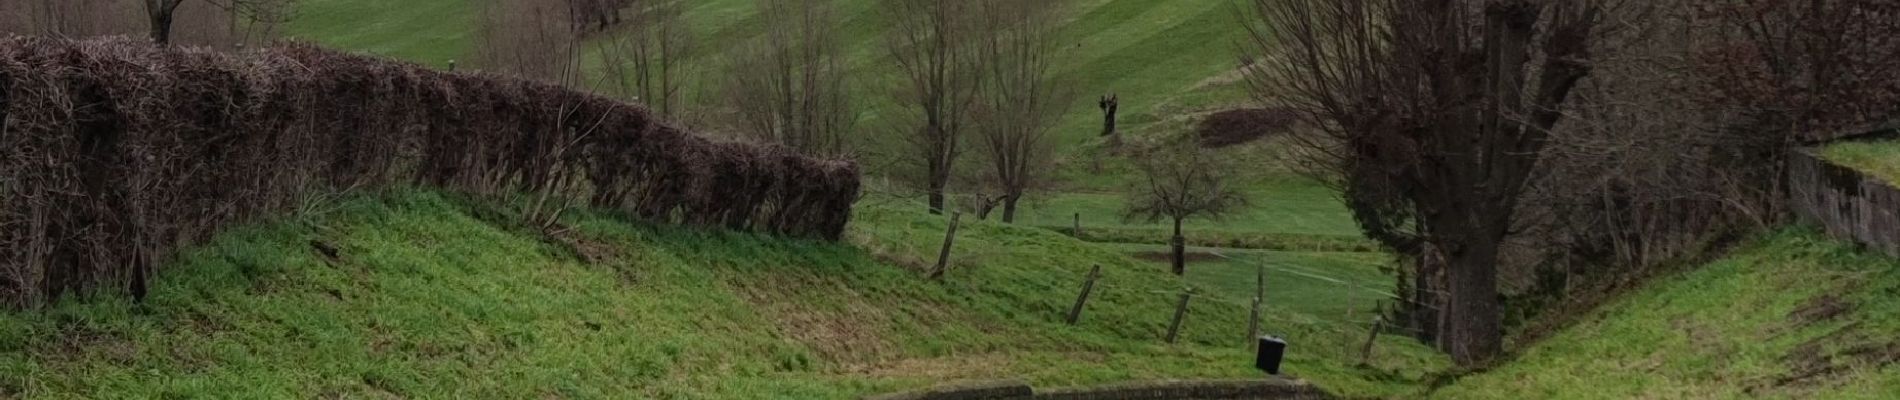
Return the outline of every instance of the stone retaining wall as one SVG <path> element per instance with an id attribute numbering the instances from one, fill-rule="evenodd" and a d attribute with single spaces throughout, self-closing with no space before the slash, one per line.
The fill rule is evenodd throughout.
<path id="1" fill-rule="evenodd" d="M 1891 256 L 1900 257 L 1900 190 L 1885 180 L 1865 174 L 1860 171 L 1826 160 L 1814 148 L 1795 151 L 1789 158 L 1788 178 L 1791 208 L 1800 220 L 1822 226 L 1830 236 L 1843 240 L 1850 240 Z"/>
<path id="2" fill-rule="evenodd" d="M 1330 395 L 1303 381 L 1280 379 L 1263 380 L 1177 380 L 1138 382 L 1095 387 L 1082 387 L 1036 390 L 1026 383 L 1018 380 L 955 383 L 916 391 L 866 397 L 865 400 L 1180 400 L 1184 399 L 1213 400 L 1331 399 Z"/>

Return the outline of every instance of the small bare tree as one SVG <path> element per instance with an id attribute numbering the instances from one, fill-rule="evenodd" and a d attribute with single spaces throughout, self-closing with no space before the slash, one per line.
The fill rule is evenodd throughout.
<path id="1" fill-rule="evenodd" d="M 683 88 L 689 71 L 684 61 L 691 48 L 690 32 L 682 19 L 684 2 L 677 0 L 568 0 L 581 2 L 595 8 L 590 18 L 602 21 L 601 70 L 608 86 L 617 88 L 621 95 L 646 105 L 660 115 L 675 119 L 680 118 Z M 631 10 L 631 16 L 624 16 L 618 5 Z M 616 7 L 611 10 L 599 10 L 600 7 Z"/>
<path id="2" fill-rule="evenodd" d="M 850 101 L 838 30 L 840 25 L 831 0 L 760 0 L 758 5 L 765 32 L 758 40 L 731 53 L 728 95 L 737 115 L 741 130 L 756 140 L 779 143 L 804 154 L 829 157 L 843 156 L 847 151 L 848 134 L 856 119 Z"/>
<path id="3" fill-rule="evenodd" d="M 180 8 L 190 3 L 203 3 L 199 6 L 218 10 L 220 14 L 229 16 L 229 30 L 226 34 L 232 36 L 249 36 L 239 34 L 248 28 L 237 26 L 243 23 L 259 26 L 265 32 L 273 31 L 276 24 L 283 22 L 288 16 L 291 0 L 174 0 L 143 0 L 151 40 L 160 45 L 172 44 L 174 23 L 178 20 Z M 195 21 L 192 26 L 198 28 L 211 27 L 213 23 L 222 22 L 214 18 L 205 18 L 201 21 Z M 212 45 L 225 46 L 235 44 L 232 40 L 218 40 Z"/>
<path id="4" fill-rule="evenodd" d="M 140 28 L 139 16 L 127 10 L 135 8 L 126 0 L 17 0 L 0 2 L 0 32 L 74 38 L 108 35 L 135 34 Z"/>
<path id="5" fill-rule="evenodd" d="M 1235 168 L 1208 150 L 1202 149 L 1189 139 L 1137 151 L 1132 158 L 1141 173 L 1143 186 L 1130 194 L 1124 218 L 1152 223 L 1167 220 L 1172 222 L 1171 252 L 1172 270 L 1177 276 L 1185 274 L 1185 238 L 1182 230 L 1184 220 L 1197 217 L 1218 219 L 1237 209 L 1248 205 L 1249 201 L 1234 181 L 1232 173 Z"/>
<path id="6" fill-rule="evenodd" d="M 1019 202 L 1028 190 L 1044 178 L 1054 151 L 1052 141 L 1053 127 L 1072 103 L 1073 92 L 1056 75 L 1056 61 L 1059 56 L 1056 26 L 1049 22 L 1056 19 L 1066 3 L 1059 0 L 1028 1 L 988 0 L 979 2 L 985 26 L 979 47 L 987 75 L 981 94 L 982 105 L 975 114 L 980 120 L 977 127 L 990 171 L 989 181 L 1001 192 L 1002 222 L 1014 223 Z"/>
<path id="7" fill-rule="evenodd" d="M 882 0 L 881 13 L 892 26 L 886 36 L 889 55 L 900 73 L 900 87 L 897 93 L 898 103 L 910 112 L 914 122 L 905 127 L 917 161 L 923 168 L 922 183 L 928 194 L 929 212 L 941 214 L 944 209 L 947 188 L 955 171 L 955 162 L 963 152 L 961 146 L 970 124 L 969 115 L 976 105 L 984 74 L 980 62 L 980 47 L 976 45 L 979 27 L 973 2 L 930 0 Z"/>
<path id="8" fill-rule="evenodd" d="M 495 0 L 481 9 L 476 30 L 476 55 L 479 67 L 489 71 L 560 84 L 573 85 L 578 83 L 578 52 L 581 38 L 571 29 L 570 9 L 564 0 Z"/>

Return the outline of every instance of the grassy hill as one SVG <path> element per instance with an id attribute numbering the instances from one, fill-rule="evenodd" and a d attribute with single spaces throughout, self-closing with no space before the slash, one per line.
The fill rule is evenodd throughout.
<path id="1" fill-rule="evenodd" d="M 1236 73 L 1238 42 L 1244 34 L 1236 5 L 1225 1 L 1187 0 L 1074 0 L 1071 12 L 1061 21 L 1063 52 L 1058 58 L 1060 78 L 1073 83 L 1080 95 L 1055 130 L 1058 140 L 1057 181 L 1050 192 L 1031 194 L 1023 211 L 1028 224 L 1067 226 L 1078 212 L 1086 225 L 1157 226 L 1120 221 L 1119 210 L 1133 171 L 1098 147 L 1101 116 L 1094 103 L 1096 94 L 1118 93 L 1122 101 L 1121 130 L 1134 137 L 1165 137 L 1187 133 L 1196 114 L 1246 103 L 1248 96 Z M 475 0 L 416 0 L 397 2 L 370 0 L 304 0 L 287 30 L 292 37 L 443 67 L 451 59 L 467 59 L 471 51 Z M 875 0 L 836 0 L 847 60 L 852 69 L 854 95 L 862 112 L 857 134 L 875 176 L 898 176 L 902 157 L 894 157 L 903 138 L 885 133 L 893 130 L 892 72 L 881 36 L 886 27 Z M 1270 158 L 1251 161 L 1266 171 L 1250 174 L 1258 189 L 1252 192 L 1258 210 L 1215 224 L 1197 223 L 1195 228 L 1356 236 L 1356 227 L 1331 190 L 1273 167 Z M 700 0 L 688 2 L 684 15 L 693 36 L 694 53 L 689 58 L 692 92 L 707 93 L 724 84 L 719 59 L 726 51 L 758 35 L 759 18 L 750 0 Z M 688 100 L 699 108 L 717 106 L 719 98 L 689 93 Z M 1228 156 L 1261 158 L 1258 149 L 1227 150 Z M 1096 160 L 1106 160 L 1107 167 L 1098 172 L 1092 168 Z M 974 168 L 974 154 L 963 165 Z"/>
<path id="2" fill-rule="evenodd" d="M 1579 324 L 1523 351 L 1516 359 L 1492 371 L 1462 378 L 1433 393 L 1439 399 L 1582 398 L 1769 398 L 1870 399 L 1900 397 L 1900 310 L 1900 261 L 1859 251 L 1805 229 L 1793 229 L 1760 239 L 1711 264 L 1660 281 L 1584 317 Z"/>
<path id="3" fill-rule="evenodd" d="M 1215 294 L 1193 303 L 1180 346 L 1161 342 L 1177 292 L 1205 282 L 1176 280 L 1161 265 L 1133 259 L 1112 247 L 1076 241 L 1048 231 L 981 223 L 966 224 L 953 269 L 942 283 L 925 280 L 916 270 L 940 241 L 944 220 L 894 208 L 866 207 L 844 245 L 657 227 L 585 210 L 568 215 L 551 236 L 517 226 L 513 208 L 427 191 L 399 190 L 312 203 L 295 215 L 230 231 L 163 270 L 146 305 L 111 297 L 70 299 L 44 310 L 0 314 L 0 397 L 504 397 L 839 398 L 968 378 L 1024 377 L 1043 385 L 1091 384 L 1151 377 L 1254 377 L 1244 342 L 1246 309 Z M 1443 359 L 1405 340 L 1388 339 L 1372 366 L 1353 366 L 1361 328 L 1327 321 L 1295 305 L 1268 307 L 1267 325 L 1296 343 L 1287 370 L 1336 392 L 1375 397 L 1415 389 L 1422 371 L 1442 368 Z M 1106 275 L 1078 327 L 1060 321 L 1090 265 L 1102 265 Z"/>

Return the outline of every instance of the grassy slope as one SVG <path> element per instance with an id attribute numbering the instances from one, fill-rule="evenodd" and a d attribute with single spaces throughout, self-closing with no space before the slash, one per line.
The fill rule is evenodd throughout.
<path id="1" fill-rule="evenodd" d="M 1527 350 L 1514 361 L 1492 371 L 1462 379 L 1434 394 L 1451 399 L 1499 398 L 1895 398 L 1900 391 L 1900 297 L 1900 262 L 1860 252 L 1805 230 L 1793 230 L 1764 238 L 1700 269 L 1658 281 L 1643 290 L 1589 315 L 1583 322 Z"/>
<path id="2" fill-rule="evenodd" d="M 1184 285 L 1156 265 L 1138 262 L 1102 246 L 1075 241 L 1047 231 L 977 223 L 966 225 L 954 269 L 944 283 L 927 282 L 903 267 L 931 254 L 944 221 L 905 211 L 871 208 L 862 213 L 850 246 L 652 227 L 583 211 L 565 219 L 574 232 L 555 240 L 510 227 L 511 211 L 432 192 L 399 191 L 315 206 L 301 216 L 239 229 L 187 254 L 157 277 L 155 291 L 145 307 L 110 298 L 67 301 L 42 311 L 0 314 L 0 397 L 200 396 L 505 397 L 840 398 L 961 378 L 1021 376 L 1042 384 L 1084 384 L 1147 378 L 1253 376 L 1242 342 L 1246 309 L 1222 302 L 1195 302 L 1180 347 L 1160 344 L 1175 293 Z M 1371 370 L 1347 366 L 1355 329 L 1300 323 L 1289 371 L 1334 390 L 1363 395 L 1399 394 L 1414 385 L 1383 372 L 1443 364 L 1427 351 L 1399 342 Z M 1079 327 L 1059 323 L 1087 266 L 1100 264 L 1107 275 Z M 1314 318 L 1296 310 L 1272 308 L 1268 325 Z M 328 260 L 309 245 L 313 239 L 342 249 L 340 260 Z"/>
<path id="3" fill-rule="evenodd" d="M 1830 160 L 1856 169 L 1894 183 L 1900 184 L 1900 141 L 1892 140 L 1882 140 L 1880 141 L 1851 141 L 1832 144 L 1822 149 L 1821 155 Z"/>
<path id="4" fill-rule="evenodd" d="M 304 0 L 296 3 L 297 10 L 286 28 L 287 36 L 315 41 L 339 48 L 365 52 L 412 61 L 438 68 L 445 68 L 450 60 L 466 60 L 473 50 L 472 35 L 476 14 L 474 6 L 479 0 Z"/>

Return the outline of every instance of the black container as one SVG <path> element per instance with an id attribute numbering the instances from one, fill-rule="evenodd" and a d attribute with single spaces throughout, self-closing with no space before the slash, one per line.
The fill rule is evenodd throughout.
<path id="1" fill-rule="evenodd" d="M 1281 371 L 1281 365 L 1287 345 L 1284 340 L 1270 336 L 1262 336 L 1257 339 L 1258 343 L 1255 364 L 1256 368 L 1272 375 L 1279 375 Z"/>

